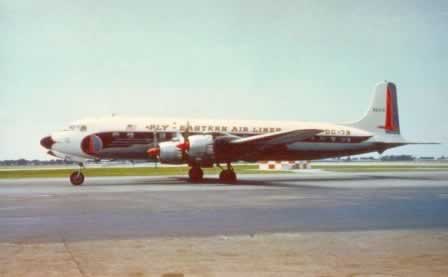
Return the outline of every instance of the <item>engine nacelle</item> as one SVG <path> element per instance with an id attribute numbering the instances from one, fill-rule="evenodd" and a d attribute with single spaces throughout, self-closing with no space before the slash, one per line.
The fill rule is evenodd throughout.
<path id="1" fill-rule="evenodd" d="M 182 151 L 176 146 L 180 143 L 179 142 L 173 141 L 166 141 L 168 142 L 163 142 L 159 144 L 160 152 L 159 156 L 160 162 L 170 164 L 182 164 L 186 162 L 183 158 Z"/>
<path id="2" fill-rule="evenodd" d="M 212 166 L 215 160 L 214 139 L 212 135 L 193 135 L 188 138 L 189 143 L 189 147 L 188 154 L 189 161 L 194 162 L 200 164 L 204 166 Z"/>

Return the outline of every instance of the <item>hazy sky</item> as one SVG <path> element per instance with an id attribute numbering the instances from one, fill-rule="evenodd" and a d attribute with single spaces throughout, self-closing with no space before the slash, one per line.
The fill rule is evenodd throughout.
<path id="1" fill-rule="evenodd" d="M 402 134 L 410 140 L 448 141 L 447 105 L 448 101 L 448 1 L 340 1 L 227 0 L 223 1 L 134 1 L 0 0 L 0 159 L 31 158 L 49 158 L 39 144 L 40 138 L 76 119 L 110 114 L 210 118 L 293 120 L 344 122 L 359 119 L 368 107 L 374 85 L 383 80 L 393 80 L 398 86 Z M 391 151 L 385 154 L 409 153 L 420 155 L 448 155 L 448 145 L 440 146 L 410 146 Z"/>

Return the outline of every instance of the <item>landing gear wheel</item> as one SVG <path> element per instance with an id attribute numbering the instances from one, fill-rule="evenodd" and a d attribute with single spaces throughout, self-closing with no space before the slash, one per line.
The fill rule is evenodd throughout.
<path id="1" fill-rule="evenodd" d="M 219 176 L 220 181 L 224 183 L 236 183 L 237 179 L 236 173 L 233 170 L 227 169 L 223 170 L 222 170 Z"/>
<path id="2" fill-rule="evenodd" d="M 75 171 L 70 176 L 70 180 L 71 184 L 75 186 L 79 186 L 82 185 L 85 179 L 84 173 Z"/>
<path id="3" fill-rule="evenodd" d="M 192 167 L 189 171 L 189 175 L 190 181 L 195 182 L 201 182 L 203 179 L 203 170 L 199 167 Z"/>

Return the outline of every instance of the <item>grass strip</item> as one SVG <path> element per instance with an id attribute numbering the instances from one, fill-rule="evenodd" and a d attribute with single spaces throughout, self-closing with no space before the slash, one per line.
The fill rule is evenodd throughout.
<path id="1" fill-rule="evenodd" d="M 188 167 L 182 166 L 177 167 L 134 167 L 118 168 L 114 167 L 106 168 L 87 168 L 83 170 L 84 175 L 89 177 L 112 176 L 163 176 L 186 175 L 188 171 Z M 356 173 L 369 172 L 412 172 L 419 171 L 423 172 L 432 171 L 448 171 L 448 165 L 382 165 L 333 165 L 329 166 L 321 165 L 317 165 L 312 168 L 328 171 L 339 172 L 352 172 Z M 27 169 L 25 170 L 0 170 L 0 179 L 15 178 L 46 178 L 67 177 L 76 169 Z M 290 171 L 266 171 L 258 170 L 258 165 L 237 165 L 233 166 L 238 174 L 265 174 L 290 173 Z M 219 174 L 220 168 L 208 168 L 204 169 L 204 174 Z"/>
<path id="2" fill-rule="evenodd" d="M 89 168 L 83 169 L 84 175 L 89 177 L 112 176 L 163 176 L 186 175 L 189 169 L 188 167 L 182 166 L 177 167 L 156 167 L 158 168 L 150 167 L 126 168 Z M 13 170 L 9 171 L 5 170 L 0 171 L 0 179 L 27 178 L 46 178 L 67 177 L 76 169 L 46 169 L 30 170 L 26 170 Z M 234 167 L 237 174 L 251 174 L 288 173 L 284 171 L 264 171 L 258 170 L 258 166 L 254 165 L 238 165 Z M 219 174 L 220 169 L 215 167 L 216 168 L 208 168 L 204 169 L 204 174 Z"/>

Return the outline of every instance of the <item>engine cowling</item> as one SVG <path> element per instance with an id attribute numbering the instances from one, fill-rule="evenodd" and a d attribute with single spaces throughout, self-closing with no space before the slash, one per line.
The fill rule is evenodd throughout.
<path id="1" fill-rule="evenodd" d="M 179 142 L 173 141 L 166 141 L 168 142 L 163 142 L 159 144 L 159 152 L 160 150 L 159 156 L 160 162 L 170 164 L 182 164 L 186 162 L 184 159 L 182 152 L 178 147 Z"/>
<path id="2" fill-rule="evenodd" d="M 170 164 L 182 164 L 187 162 L 192 163 L 198 164 L 205 167 L 209 166 L 213 166 L 215 159 L 215 141 L 212 135 L 192 135 L 194 136 L 189 136 L 187 142 L 177 141 L 172 141 L 164 142 L 160 143 L 158 148 L 159 154 L 159 158 L 160 162 Z"/>
<path id="3" fill-rule="evenodd" d="M 214 146 L 215 142 L 212 135 L 193 135 L 188 138 L 189 143 L 188 158 L 190 162 L 194 162 L 200 164 L 204 166 L 210 166 L 214 164 L 215 158 L 215 151 Z"/>

